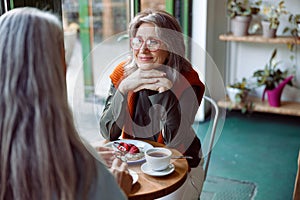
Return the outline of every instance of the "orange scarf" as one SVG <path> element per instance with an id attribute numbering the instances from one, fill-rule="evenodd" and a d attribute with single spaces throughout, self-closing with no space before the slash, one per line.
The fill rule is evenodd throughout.
<path id="1" fill-rule="evenodd" d="M 181 96 L 181 95 L 185 89 L 186 89 L 192 86 L 197 86 L 199 87 L 201 92 L 200 94 L 196 94 L 197 96 L 198 101 L 199 105 L 200 105 L 204 92 L 205 88 L 204 84 L 201 82 L 198 76 L 198 73 L 191 67 L 189 71 L 185 71 L 180 74 L 183 75 L 179 77 L 179 81 L 178 81 L 174 84 L 173 89 L 174 93 L 179 100 Z M 115 68 L 113 72 L 110 76 L 112 82 L 115 88 L 117 88 L 124 77 L 124 67 L 127 61 L 123 61 L 125 62 L 122 62 Z M 134 110 L 135 104 L 135 99 L 136 93 L 130 91 L 127 96 L 128 108 L 129 113 L 132 118 Z M 135 137 L 131 135 L 126 133 L 125 134 L 124 128 L 123 126 L 122 133 L 122 138 L 127 139 L 132 139 Z M 162 133 L 160 133 L 157 142 L 164 144 Z"/>

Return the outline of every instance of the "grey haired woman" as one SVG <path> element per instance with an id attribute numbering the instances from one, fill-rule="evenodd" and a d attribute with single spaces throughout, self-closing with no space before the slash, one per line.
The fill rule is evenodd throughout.
<path id="1" fill-rule="evenodd" d="M 68 106 L 67 99 L 65 76 L 64 48 L 62 27 L 58 18 L 51 14 L 34 8 L 16 8 L 0 16 L 0 120 L 0 200 L 33 200 L 44 200 L 63 199 L 67 200 L 82 199 L 127 199 L 118 185 L 114 177 L 103 163 L 93 157 L 82 143 L 74 127 L 72 116 Z M 128 177 L 127 181 L 133 180 Z"/>

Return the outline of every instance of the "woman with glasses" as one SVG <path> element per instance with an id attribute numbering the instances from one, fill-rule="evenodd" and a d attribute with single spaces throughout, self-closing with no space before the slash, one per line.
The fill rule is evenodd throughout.
<path id="1" fill-rule="evenodd" d="M 202 188 L 203 177 L 201 144 L 192 127 L 193 122 L 204 93 L 204 86 L 195 70 L 185 57 L 185 51 L 184 38 L 182 34 L 180 26 L 174 17 L 166 12 L 158 10 L 147 10 L 138 14 L 132 21 L 129 26 L 130 45 L 132 50 L 132 55 L 130 59 L 119 64 L 114 70 L 110 77 L 112 83 L 100 121 L 101 134 L 108 140 L 116 140 L 119 138 L 144 139 L 150 140 L 162 143 L 170 147 L 175 148 L 185 155 L 191 156 L 194 158 L 187 161 L 191 169 L 186 182 L 178 191 L 164 198 L 177 199 L 198 199 Z"/>

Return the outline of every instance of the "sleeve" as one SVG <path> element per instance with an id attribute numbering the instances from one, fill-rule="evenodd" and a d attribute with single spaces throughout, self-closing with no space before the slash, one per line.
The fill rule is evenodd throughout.
<path id="1" fill-rule="evenodd" d="M 94 181 L 91 188 L 90 187 L 89 199 L 93 199 L 91 200 L 98 199 L 109 200 L 116 199 L 120 200 L 127 199 L 126 195 L 123 191 L 119 186 L 115 179 L 115 177 L 113 176 L 105 165 L 104 162 L 93 147 L 83 138 L 81 138 L 86 148 L 95 160 L 96 172 L 96 177 L 94 177 Z"/>
<path id="2" fill-rule="evenodd" d="M 121 134 L 123 125 L 124 125 L 126 115 L 127 99 L 125 95 L 124 97 L 122 93 L 120 93 L 111 83 L 111 85 L 105 105 L 103 112 L 100 119 L 100 131 L 103 137 L 108 140 L 114 140 L 118 139 Z"/>
<path id="3" fill-rule="evenodd" d="M 92 191 L 90 197 L 90 199 L 97 199 L 110 200 L 114 199 L 123 200 L 127 199 L 126 195 L 125 194 L 121 188 L 120 188 L 113 175 L 111 174 L 103 163 L 97 160 L 96 161 L 96 165 L 97 175 L 95 183 L 93 186 Z"/>

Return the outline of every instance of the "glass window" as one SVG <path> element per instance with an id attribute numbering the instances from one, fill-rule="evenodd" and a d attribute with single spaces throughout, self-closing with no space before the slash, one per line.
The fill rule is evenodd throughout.
<path id="1" fill-rule="evenodd" d="M 152 8 L 164 10 L 167 8 L 165 7 L 166 3 L 165 0 L 142 0 L 140 1 L 141 3 L 141 9 L 142 11 L 148 8 Z"/>
<path id="2" fill-rule="evenodd" d="M 126 0 L 90 0 L 80 4 L 79 0 L 63 0 L 63 8 L 64 24 L 65 28 L 69 28 L 70 24 L 72 28 L 76 23 L 79 29 L 80 21 L 80 17 L 83 21 L 84 18 L 89 16 L 91 23 L 89 23 L 90 28 L 90 32 L 92 32 L 93 42 L 100 43 L 104 39 L 113 35 L 121 32 L 126 31 L 128 22 L 128 10 L 127 12 L 128 5 Z M 85 6 L 87 6 L 87 12 L 82 12 L 80 16 L 80 10 L 84 9 Z"/>
<path id="3" fill-rule="evenodd" d="M 106 59 L 113 54 L 117 57 L 117 53 L 113 50 L 108 50 L 104 51 L 103 41 L 110 41 L 105 43 L 107 49 L 108 48 L 114 45 L 118 45 L 121 49 L 126 47 L 129 49 L 129 43 L 125 44 L 124 39 L 121 43 L 117 38 L 127 39 L 117 35 L 123 33 L 127 30 L 129 19 L 129 10 L 128 0 L 62 0 L 62 6 L 63 22 L 65 33 L 65 41 L 66 59 L 68 66 L 72 64 L 77 65 L 83 62 L 83 68 L 84 78 L 83 82 L 84 88 L 85 98 L 93 98 L 97 79 L 101 75 L 101 68 L 104 62 L 102 58 L 103 54 L 107 54 Z"/>

